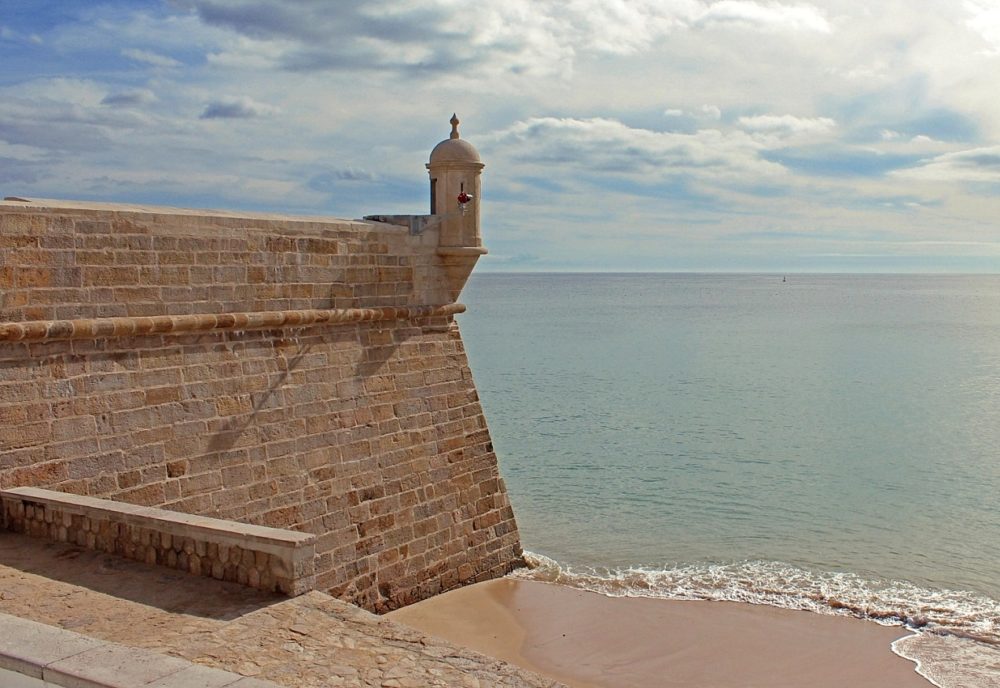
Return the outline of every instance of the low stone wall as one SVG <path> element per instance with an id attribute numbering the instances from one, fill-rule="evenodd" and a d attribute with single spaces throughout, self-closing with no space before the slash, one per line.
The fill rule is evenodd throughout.
<path id="1" fill-rule="evenodd" d="M 36 537 L 46 537 L 156 565 L 183 570 L 195 574 L 294 596 L 313 589 L 315 580 L 315 535 L 240 523 L 34 488 L 17 488 L 0 492 L 0 521 L 6 529 Z"/>

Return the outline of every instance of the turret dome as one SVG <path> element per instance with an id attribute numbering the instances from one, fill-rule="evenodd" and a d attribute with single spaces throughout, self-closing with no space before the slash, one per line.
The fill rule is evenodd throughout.
<path id="1" fill-rule="evenodd" d="M 479 154 L 475 147 L 465 140 L 461 139 L 458 130 L 459 120 L 454 113 L 451 119 L 452 130 L 449 139 L 445 139 L 435 146 L 431 153 L 429 163 L 431 165 L 446 163 L 481 163 Z"/>

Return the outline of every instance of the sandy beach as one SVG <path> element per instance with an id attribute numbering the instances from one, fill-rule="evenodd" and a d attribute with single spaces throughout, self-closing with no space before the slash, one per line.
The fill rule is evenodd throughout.
<path id="1" fill-rule="evenodd" d="M 890 644 L 909 633 L 904 629 L 848 618 L 728 602 L 677 601 L 643 598 L 616 598 L 547 583 L 501 579 L 459 589 L 388 614 L 390 618 L 434 635 L 539 672 L 576 687 L 795 688 L 885 688 L 926 688 L 932 684 L 916 673 L 914 664 L 892 653 Z"/>

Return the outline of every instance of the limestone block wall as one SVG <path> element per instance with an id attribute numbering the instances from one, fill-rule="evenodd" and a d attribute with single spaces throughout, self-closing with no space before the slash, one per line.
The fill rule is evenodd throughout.
<path id="1" fill-rule="evenodd" d="M 375 611 L 391 609 L 464 583 L 499 576 L 521 563 L 518 534 L 453 312 L 464 310 L 455 301 L 477 256 L 439 255 L 434 227 L 417 236 L 402 227 L 372 223 L 48 202 L 0 202 L 0 488 L 29 486 L 316 534 L 316 587 Z"/>

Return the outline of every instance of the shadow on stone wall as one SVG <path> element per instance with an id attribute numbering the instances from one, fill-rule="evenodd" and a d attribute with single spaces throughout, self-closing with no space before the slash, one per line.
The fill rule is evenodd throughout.
<path id="1" fill-rule="evenodd" d="M 291 357 L 282 356 L 286 362 L 277 377 L 264 392 L 251 396 L 252 402 L 251 411 L 248 415 L 233 417 L 226 421 L 224 428 L 210 438 L 207 447 L 210 452 L 223 452 L 232 449 L 246 430 L 252 425 L 261 411 L 270 406 L 270 402 L 277 392 L 282 389 L 300 361 L 311 351 L 312 345 L 303 343 L 295 339 L 278 338 L 273 341 L 276 352 L 292 348 L 294 353 Z"/>

